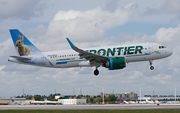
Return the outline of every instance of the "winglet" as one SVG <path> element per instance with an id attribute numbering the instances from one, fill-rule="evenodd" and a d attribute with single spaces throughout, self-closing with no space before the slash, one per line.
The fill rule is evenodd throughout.
<path id="1" fill-rule="evenodd" d="M 72 49 L 76 48 L 76 46 L 67 38 L 66 38 L 68 42 Z"/>

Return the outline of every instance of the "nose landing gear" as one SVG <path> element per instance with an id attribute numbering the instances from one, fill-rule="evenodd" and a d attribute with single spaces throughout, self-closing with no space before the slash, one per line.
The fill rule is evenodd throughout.
<path id="1" fill-rule="evenodd" d="M 154 66 L 152 66 L 153 62 L 152 64 L 152 60 L 149 61 L 150 65 L 150 69 L 153 70 L 154 70 Z"/>
<path id="2" fill-rule="evenodd" d="M 153 70 L 154 70 L 154 66 L 150 66 L 150 69 Z"/>

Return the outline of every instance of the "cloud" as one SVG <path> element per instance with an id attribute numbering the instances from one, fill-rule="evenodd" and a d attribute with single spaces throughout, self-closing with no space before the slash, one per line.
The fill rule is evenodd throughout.
<path id="1" fill-rule="evenodd" d="M 92 41 L 96 39 L 97 41 L 101 39 L 103 36 L 106 30 L 113 28 L 117 26 L 122 25 L 128 20 L 129 16 L 131 13 L 132 12 L 127 9 L 116 9 L 115 11 L 111 12 L 106 10 L 102 10 L 102 9 L 98 7 L 96 8 L 91 10 L 83 11 L 73 10 L 63 11 L 59 11 L 54 17 L 53 21 L 51 21 L 49 25 L 48 30 L 45 36 L 46 36 L 46 43 L 60 43 L 64 42 L 65 37 L 69 37 L 70 39 L 74 39 L 77 41 L 83 42 L 84 41 Z M 52 38 L 47 38 L 50 37 Z M 52 39 L 53 37 L 53 41 Z"/>
<path id="2" fill-rule="evenodd" d="M 162 6 L 156 8 L 152 7 L 154 8 L 150 7 L 147 7 L 146 10 L 145 14 L 155 15 L 160 14 L 179 14 L 180 8 L 180 1 L 178 0 L 172 0 L 174 1 L 169 0 L 165 0 L 165 1 L 162 5 Z"/>
<path id="3" fill-rule="evenodd" d="M 112 11 L 115 11 L 118 7 L 118 2 L 121 0 L 108 0 L 105 7 L 106 10 L 114 12 Z"/>
<path id="4" fill-rule="evenodd" d="M 174 43 L 172 44 L 175 44 L 171 46 L 179 45 L 178 44 L 178 42 L 174 40 L 179 40 L 180 32 L 179 34 L 180 26 L 180 25 L 176 27 L 162 28 L 160 28 L 155 34 L 154 39 L 155 37 L 157 41 L 161 43 L 163 43 L 167 45 Z"/>
<path id="5" fill-rule="evenodd" d="M 41 0 L 25 0 L 27 1 L 22 0 L 18 0 L 14 1 L 10 0 L 1 0 L 0 3 L 0 19 L 3 20 L 11 18 L 11 19 L 16 18 L 27 19 L 31 19 L 33 17 L 37 17 L 42 15 L 46 6 L 45 2 Z"/>
<path id="6" fill-rule="evenodd" d="M 170 0 L 166 0 L 163 5 L 162 8 L 163 10 L 164 8 L 164 13 L 173 14 L 180 14 L 180 1 L 178 0 L 172 0 L 174 1 Z"/>
<path id="7" fill-rule="evenodd" d="M 132 2 L 128 4 L 124 7 L 129 10 L 133 10 L 137 8 L 138 8 L 138 2 Z"/>
<path id="8" fill-rule="evenodd" d="M 153 81 L 163 84 L 168 84 L 169 80 L 173 77 L 171 75 L 167 75 L 163 74 L 162 75 L 160 74 L 152 77 Z"/>
<path id="9" fill-rule="evenodd" d="M 6 65 L 8 61 L 7 60 L 7 59 L 6 58 L 10 55 L 16 54 L 15 51 L 11 51 L 14 50 L 15 50 L 13 45 L 11 44 L 13 44 L 11 40 L 12 39 L 8 39 L 8 40 L 3 41 L 5 42 L 0 43 L 0 49 L 1 47 L 0 55 L 1 53 L 0 58 L 1 59 L 6 59 L 6 60 L 1 60 L 1 65 Z"/>
<path id="10" fill-rule="evenodd" d="M 146 7 L 146 9 L 144 13 L 142 14 L 148 16 L 148 17 L 151 16 L 156 16 L 154 15 L 158 16 L 163 15 L 165 20 L 166 17 L 167 19 L 168 17 L 170 23 L 179 23 L 180 21 L 180 1 L 178 0 L 172 0 L 174 1 L 170 0 L 165 0 L 165 2 L 159 7 Z M 169 19 L 169 17 L 170 17 L 172 18 Z"/>
<path id="11" fill-rule="evenodd" d="M 1 68 L 0 77 L 2 78 L 0 81 L 2 83 L 9 87 L 10 91 L 9 90 L 5 90 L 3 86 L 0 86 L 0 91 L 6 92 L 1 95 L 7 95 L 12 94 L 17 95 L 21 94 L 23 87 L 26 94 L 44 94 L 48 95 L 50 92 L 54 93 L 54 89 L 55 89 L 62 94 L 72 94 L 74 87 L 77 95 L 81 87 L 83 94 L 98 94 L 102 91 L 102 87 L 106 88 L 104 92 L 111 93 L 113 89 L 116 93 L 120 93 L 132 91 L 138 93 L 139 87 L 141 87 L 143 92 L 146 92 L 146 94 L 150 94 L 154 89 L 156 93 L 163 94 L 167 94 L 170 90 L 163 90 L 164 87 L 168 86 L 168 88 L 176 83 L 176 77 L 180 71 L 178 68 L 169 70 L 168 68 L 174 68 L 174 63 L 177 63 L 176 68 L 180 64 L 172 59 L 176 59 L 180 53 L 177 53 L 176 57 L 172 56 L 168 59 L 164 59 L 160 61 L 154 61 L 155 70 L 153 71 L 149 70 L 149 62 L 133 63 L 129 63 L 126 68 L 122 70 L 118 70 L 110 71 L 104 68 L 100 68 L 100 75 L 96 78 L 92 73 L 95 68 L 79 68 L 59 69 L 43 68 L 14 64 L 5 62 L 1 64 Z M 176 40 L 167 37 L 161 32 L 159 33 L 160 30 L 163 29 L 167 32 L 177 33 L 173 31 L 178 31 L 178 27 L 170 29 L 168 28 L 161 28 L 152 36 L 146 36 L 146 38 L 151 38 L 155 42 L 159 40 L 160 42 L 165 44 L 171 41 L 171 46 Z M 119 36 L 115 39 L 111 39 L 103 40 L 103 43 L 109 41 L 110 44 L 118 44 L 121 40 L 121 43 L 130 43 L 131 36 L 124 36 L 128 40 L 122 40 Z M 0 44 L 2 48 L 2 52 L 5 51 L 9 51 L 13 53 L 14 50 L 10 39 Z M 162 37 L 167 38 L 168 42 L 158 39 L 158 37 Z M 7 59 L 7 53 L 2 55 L 0 59 Z M 137 38 L 134 38 L 131 43 L 138 42 Z M 32 33 L 32 30 L 28 30 L 28 32 Z M 143 39 L 143 37 L 139 37 L 139 40 Z M 91 41 L 87 43 L 91 46 Z M 94 42 L 98 44 L 101 42 Z M 45 45 L 44 42 L 40 44 Z M 41 39 L 39 37 L 37 40 Z M 39 45 L 37 43 L 37 48 Z M 172 73 L 167 73 L 170 71 Z M 161 92 L 157 91 L 161 90 Z M 166 65 L 171 64 L 172 65 Z"/>
<path id="12" fill-rule="evenodd" d="M 169 89 L 177 85 L 177 88 L 180 88 L 178 83 L 180 71 L 179 66 L 179 60 L 180 52 L 179 41 L 178 37 L 180 37 L 179 30 L 180 26 L 164 28 L 164 27 L 158 29 L 154 35 L 149 36 L 145 34 L 124 34 L 120 33 L 115 37 L 108 37 L 104 38 L 104 35 L 107 30 L 126 24 L 133 15 L 132 9 L 139 6 L 135 3 L 131 3 L 121 8 L 116 7 L 112 10 L 109 10 L 98 7 L 84 11 L 78 10 L 62 10 L 58 11 L 51 22 L 49 22 L 48 28 L 40 24 L 33 28 L 22 29 L 23 34 L 29 38 L 36 46 L 38 48 L 43 51 L 50 50 L 54 50 L 71 49 L 65 39 L 67 36 L 80 48 L 100 46 L 117 45 L 130 44 L 146 42 L 158 42 L 172 49 L 174 53 L 171 57 L 165 59 L 154 61 L 155 70 L 151 71 L 149 68 L 149 62 L 128 63 L 126 68 L 122 70 L 115 70 L 111 71 L 103 67 L 99 68 L 100 72 L 100 75 L 96 77 L 93 74 L 94 67 L 90 68 L 77 68 L 57 69 L 36 67 L 28 66 L 7 62 L 8 56 L 16 54 L 10 38 L 0 43 L 1 50 L 0 55 L 1 60 L 0 63 L 0 81 L 3 85 L 0 86 L 0 92 L 4 92 L 0 96 L 4 96 L 21 95 L 23 87 L 26 94 L 47 94 L 54 93 L 54 89 L 55 89 L 62 94 L 73 94 L 73 88 L 75 88 L 75 93 L 79 95 L 79 89 L 82 89 L 83 94 L 93 94 L 95 95 L 102 91 L 102 87 L 104 87 L 106 93 L 111 93 L 113 89 L 117 93 L 121 93 L 133 91 L 137 93 L 139 92 L 139 87 L 141 87 L 143 92 L 150 95 L 154 89 L 157 94 L 167 94 L 171 93 Z M 29 14 L 33 17 L 33 12 Z M 163 90 L 165 86 L 167 90 Z M 24 18 L 22 14 L 20 17 Z M 14 15 L 11 13 L 13 18 Z"/>

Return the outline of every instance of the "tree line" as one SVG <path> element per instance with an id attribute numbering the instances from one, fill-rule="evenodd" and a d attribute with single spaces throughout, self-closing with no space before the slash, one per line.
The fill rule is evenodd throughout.
<path id="1" fill-rule="evenodd" d="M 87 101 L 87 103 L 99 103 L 103 102 L 103 97 L 100 95 L 95 96 L 85 95 L 70 95 L 66 96 L 61 96 L 59 99 L 86 99 Z M 58 99 L 55 99 L 55 96 L 57 95 L 53 94 L 48 95 L 50 96 L 42 95 L 27 95 L 15 96 L 15 98 L 26 98 L 28 100 L 35 99 L 33 100 L 40 101 L 44 101 L 46 99 L 50 101 L 57 101 Z M 107 97 L 104 97 L 104 102 L 115 103 L 117 101 L 119 101 L 117 97 L 113 94 L 111 94 Z"/>

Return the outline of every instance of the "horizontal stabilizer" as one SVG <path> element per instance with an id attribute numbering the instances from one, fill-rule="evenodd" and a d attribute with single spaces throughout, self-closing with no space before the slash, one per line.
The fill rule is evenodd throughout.
<path id="1" fill-rule="evenodd" d="M 26 60 L 27 61 L 32 59 L 30 57 L 26 57 L 14 56 L 9 56 L 18 60 Z"/>

